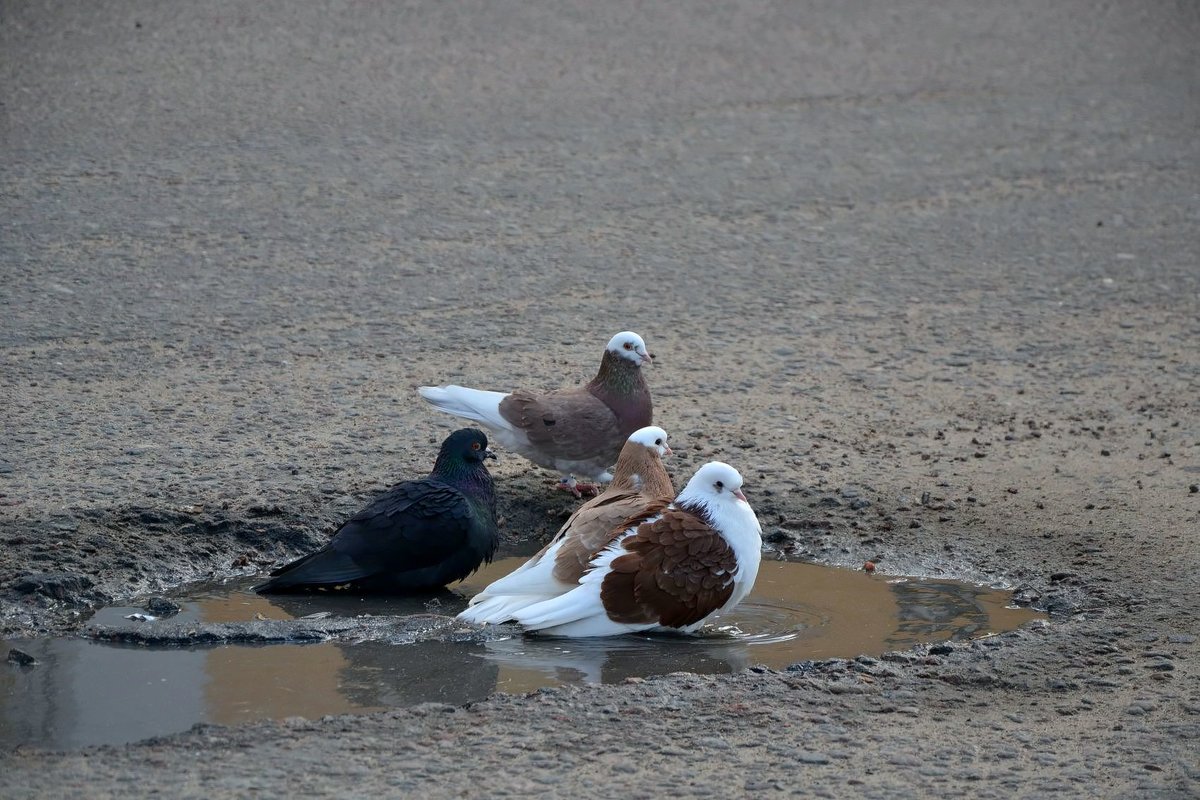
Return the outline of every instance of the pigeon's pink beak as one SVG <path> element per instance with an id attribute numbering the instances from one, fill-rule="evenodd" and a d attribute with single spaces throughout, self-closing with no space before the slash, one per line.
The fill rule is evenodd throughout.
<path id="1" fill-rule="evenodd" d="M 664 445 L 664 450 L 663 455 L 666 456 L 673 455 L 673 451 L 668 445 Z"/>
<path id="2" fill-rule="evenodd" d="M 743 502 L 748 502 L 744 494 L 740 488 L 733 490 L 733 495 Z"/>
<path id="3" fill-rule="evenodd" d="M 655 357 L 653 353 L 647 353 L 645 354 L 640 354 L 642 359 L 642 364 L 648 364 L 653 365 L 653 361 Z"/>

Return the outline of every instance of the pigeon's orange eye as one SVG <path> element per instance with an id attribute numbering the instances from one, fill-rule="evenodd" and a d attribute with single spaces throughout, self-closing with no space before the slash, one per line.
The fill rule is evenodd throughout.
<path id="1" fill-rule="evenodd" d="M 630 342 L 626 342 L 623 346 L 624 346 L 624 349 L 628 350 L 632 350 L 634 345 Z"/>
<path id="2" fill-rule="evenodd" d="M 481 449 L 481 445 L 479 442 L 476 442 L 472 443 L 472 450 L 473 450 L 477 451 Z"/>

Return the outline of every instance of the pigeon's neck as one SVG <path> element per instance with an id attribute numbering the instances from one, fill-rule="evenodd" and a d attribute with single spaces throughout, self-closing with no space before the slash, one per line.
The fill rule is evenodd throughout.
<path id="1" fill-rule="evenodd" d="M 458 489 L 473 503 L 485 507 L 495 518 L 495 501 L 493 479 L 484 464 L 470 464 L 458 459 L 438 457 L 430 476 Z"/>
<path id="2" fill-rule="evenodd" d="M 650 411 L 649 391 L 644 379 L 642 369 L 631 361 L 605 350 L 598 373 L 587 386 L 588 391 L 615 411 L 622 418 L 628 416 L 631 427 L 627 434 L 650 423 Z"/>
<path id="3" fill-rule="evenodd" d="M 637 491 L 652 497 L 672 497 L 673 489 L 670 479 L 661 463 L 655 463 L 656 456 L 648 452 L 627 458 L 623 452 L 617 462 L 611 486 L 628 491 Z M 630 443 L 626 446 L 644 447 L 644 445 Z"/>
<path id="4" fill-rule="evenodd" d="M 716 520 L 714 516 L 713 511 L 709 504 L 701 500 L 690 499 L 682 495 L 674 501 L 673 505 L 680 510 L 688 513 L 700 519 L 710 527 L 716 528 Z"/>
<path id="5" fill-rule="evenodd" d="M 697 516 L 707 524 L 735 550 L 740 560 L 744 554 L 757 553 L 761 546 L 761 526 L 754 512 L 746 502 L 710 502 L 687 495 L 686 489 L 674 502 L 675 507 Z"/>

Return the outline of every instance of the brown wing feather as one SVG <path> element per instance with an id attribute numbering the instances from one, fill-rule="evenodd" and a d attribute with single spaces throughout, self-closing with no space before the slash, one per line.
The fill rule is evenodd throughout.
<path id="1" fill-rule="evenodd" d="M 649 501 L 639 493 L 613 493 L 596 500 L 608 500 L 592 507 L 589 514 L 582 507 L 568 523 L 571 529 L 569 536 L 557 553 L 553 573 L 556 579 L 569 583 L 577 583 L 587 570 L 593 558 L 624 531 L 662 512 L 669 502 L 665 499 Z"/>
<path id="2" fill-rule="evenodd" d="M 502 400 L 499 407 L 501 415 L 512 425 L 526 434 L 532 445 L 556 458 L 579 460 L 593 459 L 607 451 L 613 451 L 611 458 L 615 459 L 620 443 L 624 440 L 612 410 L 585 389 L 572 389 L 538 395 L 522 390 L 515 391 Z"/>
<path id="3" fill-rule="evenodd" d="M 601 599 L 609 617 L 616 622 L 635 624 L 649 623 L 678 628 L 698 622 L 724 605 L 732 594 L 736 559 L 729 545 L 701 519 L 689 513 L 672 509 L 655 522 L 642 524 L 636 533 L 623 542 L 627 553 L 613 560 L 610 574 L 605 577 L 601 587 Z"/>

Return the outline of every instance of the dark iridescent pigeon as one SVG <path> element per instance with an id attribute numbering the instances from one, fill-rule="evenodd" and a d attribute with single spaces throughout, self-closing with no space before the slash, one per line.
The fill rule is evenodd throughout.
<path id="1" fill-rule="evenodd" d="M 440 387 L 419 387 L 419 393 L 439 410 L 483 424 L 503 446 L 544 467 L 558 471 L 564 476 L 563 487 L 595 489 L 574 483 L 574 474 L 605 483 L 613 479 L 607 468 L 614 463 L 629 435 L 652 422 L 652 399 L 640 367 L 653 359 L 640 335 L 627 331 L 616 334 L 606 347 L 597 375 L 584 386 L 538 394 L 522 389 L 507 394 L 452 385 Z"/>
<path id="2" fill-rule="evenodd" d="M 270 580 L 254 589 L 261 593 L 343 589 L 364 592 L 399 594 L 432 590 L 466 577 L 486 561 L 490 563 L 498 542 L 493 481 L 483 461 L 496 456 L 489 450 L 487 436 L 478 429 L 466 428 L 455 431 L 444 441 L 429 477 L 399 483 L 343 524 L 324 548 L 272 572 Z"/>

